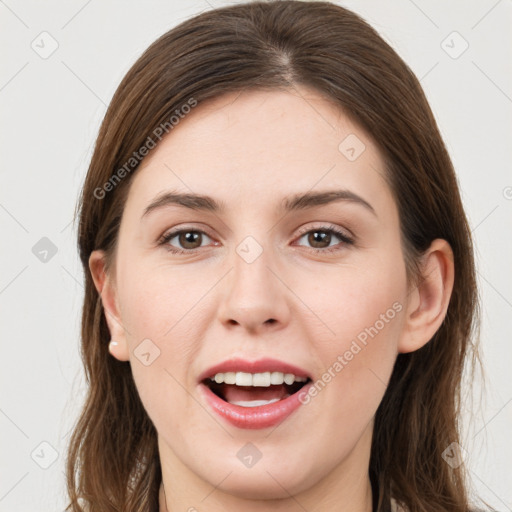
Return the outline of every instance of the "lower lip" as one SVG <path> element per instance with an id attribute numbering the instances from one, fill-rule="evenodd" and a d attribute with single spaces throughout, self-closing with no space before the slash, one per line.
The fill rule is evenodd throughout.
<path id="1" fill-rule="evenodd" d="M 234 426 L 243 429 L 262 429 L 276 426 L 282 422 L 302 405 L 300 400 L 300 396 L 307 393 L 311 383 L 308 383 L 297 392 L 284 399 L 274 403 L 255 407 L 244 407 L 231 404 L 221 399 L 209 389 L 206 385 L 202 384 L 199 386 L 207 402 L 214 412 Z"/>

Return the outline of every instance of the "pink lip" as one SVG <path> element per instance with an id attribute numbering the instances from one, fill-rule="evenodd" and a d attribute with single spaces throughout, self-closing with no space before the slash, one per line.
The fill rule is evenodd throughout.
<path id="1" fill-rule="evenodd" d="M 236 427 L 247 429 L 261 429 L 275 426 L 282 422 L 302 405 L 300 399 L 301 395 L 307 392 L 312 383 L 308 383 L 297 392 L 286 398 L 274 403 L 256 407 L 244 407 L 231 404 L 221 399 L 206 386 L 202 381 L 211 377 L 218 373 L 235 372 L 260 373 L 268 371 L 273 372 L 291 373 L 299 377 L 311 377 L 308 373 L 302 369 L 275 359 L 263 359 L 256 361 L 247 361 L 240 359 L 231 359 L 214 366 L 201 373 L 198 380 L 200 392 L 209 406 L 221 417 Z"/>
<path id="2" fill-rule="evenodd" d="M 211 367 L 200 374 L 198 380 L 200 382 L 207 378 L 212 377 L 217 373 L 236 372 L 259 373 L 268 371 L 273 372 L 291 373 L 298 377 L 310 377 L 310 375 L 304 370 L 300 368 L 278 360 L 268 358 L 255 361 L 248 361 L 240 359 L 230 359 Z"/>
<path id="3" fill-rule="evenodd" d="M 234 426 L 239 428 L 250 429 L 261 429 L 275 426 L 282 422 L 302 405 L 300 399 L 301 395 L 307 392 L 312 383 L 310 381 L 299 391 L 284 399 L 271 404 L 254 407 L 244 407 L 231 404 L 223 400 L 216 395 L 204 384 L 199 384 L 200 392 L 213 410 L 215 412 Z"/>

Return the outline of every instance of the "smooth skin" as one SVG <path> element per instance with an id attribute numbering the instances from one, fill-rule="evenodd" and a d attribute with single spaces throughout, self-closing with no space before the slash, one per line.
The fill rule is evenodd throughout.
<path id="1" fill-rule="evenodd" d="M 397 355 L 417 350 L 430 341 L 445 317 L 454 280 L 453 254 L 447 241 L 436 239 L 423 257 L 423 278 L 417 288 L 407 282 L 397 206 L 385 180 L 383 160 L 375 143 L 337 107 L 313 90 L 303 87 L 282 91 L 249 91 L 228 94 L 195 107 L 147 156 L 133 178 L 121 222 L 114 266 L 106 273 L 103 251 L 92 252 L 89 266 L 104 307 L 112 339 L 118 343 L 110 352 L 117 360 L 129 362 L 140 397 L 157 430 L 163 480 L 160 495 L 160 511 L 331 511 L 372 512 L 372 497 L 368 472 L 374 415 L 384 393 Z M 199 392 L 198 375 L 210 366 L 234 357 L 250 360 L 272 357 L 306 369 L 315 381 L 345 353 L 359 334 L 374 325 L 397 301 L 402 308 L 330 381 L 318 394 L 275 428 L 249 431 L 232 426 L 212 412 Z M 374 211 L 354 200 L 345 199 L 289 213 L 281 209 L 282 200 L 295 194 L 346 189 L 368 202 Z M 171 204 L 143 212 L 162 192 L 171 191 L 207 195 L 224 204 L 224 212 L 199 211 Z M 352 162 L 338 145 L 351 133 L 365 145 L 364 151 Z M 249 264 L 236 249 L 249 235 L 263 251 Z M 247 468 L 236 455 L 249 442 L 261 452 L 261 460 Z M 160 353 L 150 365 L 142 364 L 136 348 L 144 341 L 152 354 Z M 178 235 L 161 245 L 162 236 L 177 228 L 197 232 L 196 239 Z M 332 225 L 355 240 L 351 245 L 324 231 Z M 190 252 L 173 254 L 168 247 Z"/>

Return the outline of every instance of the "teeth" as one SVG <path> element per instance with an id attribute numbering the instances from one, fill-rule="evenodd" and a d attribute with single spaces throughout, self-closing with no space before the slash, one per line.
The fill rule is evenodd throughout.
<path id="1" fill-rule="evenodd" d="M 209 379 L 219 384 L 223 383 L 230 384 L 235 384 L 239 386 L 268 387 L 271 385 L 280 385 L 284 383 L 290 385 L 296 382 L 307 382 L 307 377 L 298 377 L 293 374 L 285 374 L 281 372 L 266 372 L 253 374 L 245 372 L 228 372 L 224 373 L 218 373 Z"/>
<path id="2" fill-rule="evenodd" d="M 236 382 L 236 373 L 234 372 L 228 372 L 224 374 L 217 374 L 215 377 L 217 383 L 217 375 L 219 375 L 220 382 L 223 382 L 227 384 L 235 384 Z"/>
<path id="3" fill-rule="evenodd" d="M 256 407 L 266 405 L 273 403 L 274 403 L 280 400 L 279 398 L 275 398 L 273 399 L 269 400 L 265 400 L 243 401 L 236 401 L 230 402 L 231 404 L 246 407 Z"/>
<path id="4" fill-rule="evenodd" d="M 238 386 L 252 386 L 253 380 L 252 374 L 243 372 L 238 372 L 236 373 L 236 377 L 235 384 Z"/>
<path id="5" fill-rule="evenodd" d="M 284 380 L 284 374 L 280 372 L 272 372 L 270 378 L 270 383 L 273 385 L 279 384 L 283 384 Z"/>
<path id="6" fill-rule="evenodd" d="M 284 377 L 284 382 L 288 385 L 294 384 L 293 383 L 295 379 L 295 376 L 292 374 L 285 374 Z"/>
<path id="7" fill-rule="evenodd" d="M 257 373 L 252 375 L 252 386 L 261 387 L 266 387 L 270 386 L 271 381 L 270 376 L 270 372 L 267 372 L 263 373 Z"/>

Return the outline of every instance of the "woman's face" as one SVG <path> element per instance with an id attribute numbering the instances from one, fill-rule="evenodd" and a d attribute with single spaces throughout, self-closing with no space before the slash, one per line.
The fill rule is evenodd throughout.
<path id="1" fill-rule="evenodd" d="M 165 479 L 184 474 L 210 488 L 249 498 L 286 497 L 343 474 L 345 479 L 367 477 L 373 417 L 385 391 L 402 338 L 407 335 L 403 320 L 407 302 L 407 284 L 396 203 L 384 179 L 384 163 L 373 141 L 334 106 L 308 88 L 287 92 L 250 91 L 227 95 L 194 108 L 144 160 L 133 178 L 121 223 L 112 286 L 114 300 L 108 319 L 113 337 L 119 344 L 114 356 L 129 361 L 141 399 L 158 432 L 160 453 Z M 188 195 L 180 203 L 169 194 Z"/>

